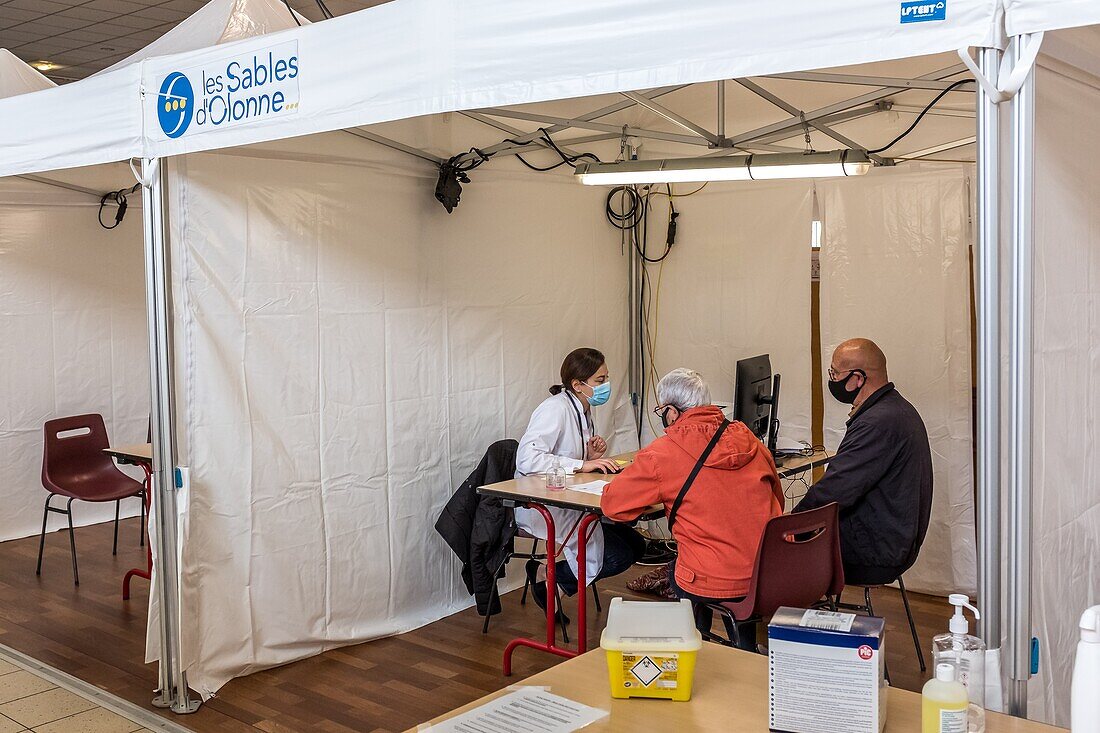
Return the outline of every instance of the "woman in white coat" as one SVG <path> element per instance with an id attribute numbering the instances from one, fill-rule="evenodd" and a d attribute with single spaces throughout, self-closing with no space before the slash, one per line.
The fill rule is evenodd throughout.
<path id="1" fill-rule="evenodd" d="M 519 444 L 517 455 L 517 476 L 547 473 L 558 461 L 567 474 L 596 471 L 613 474 L 619 470 L 616 463 L 604 457 L 607 451 L 606 441 L 596 433 L 590 407 L 605 404 L 611 396 L 611 382 L 603 354 L 596 349 L 582 348 L 573 351 L 564 360 L 561 369 L 561 383 L 550 388 L 551 395 L 537 407 Z M 645 541 L 637 532 L 626 525 L 591 524 L 586 553 L 586 577 L 589 581 L 618 574 L 629 568 L 644 553 Z M 573 596 L 577 591 L 577 527 L 583 515 L 582 511 L 549 507 L 554 523 L 558 550 L 565 556 L 555 566 L 557 584 L 563 593 Z M 518 526 L 538 538 L 546 539 L 545 521 L 535 509 L 516 508 L 515 515 Z M 540 607 L 545 608 L 546 588 L 538 561 L 529 561 L 526 569 L 533 586 L 533 596 Z"/>

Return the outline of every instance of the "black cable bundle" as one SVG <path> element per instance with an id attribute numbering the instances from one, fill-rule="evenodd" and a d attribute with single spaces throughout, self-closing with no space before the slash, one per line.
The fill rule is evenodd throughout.
<path id="1" fill-rule="evenodd" d="M 116 228 L 123 220 L 127 210 L 127 195 L 135 193 L 141 184 L 134 184 L 136 185 L 128 189 L 121 189 L 117 191 L 108 192 L 102 196 L 98 213 L 98 219 L 101 226 L 108 230 Z M 117 202 L 118 208 L 115 215 L 115 220 L 113 224 L 109 226 L 104 223 L 102 217 L 103 210 L 109 201 Z"/>
<path id="2" fill-rule="evenodd" d="M 436 198 L 450 214 L 458 205 L 461 193 L 461 184 L 471 182 L 468 173 L 490 160 L 495 155 L 474 147 L 466 153 L 454 156 L 441 164 L 435 192 Z M 551 166 L 540 167 L 530 163 L 520 155 L 516 155 L 520 162 L 532 170 L 543 172 L 552 170 L 566 164 L 574 165 L 579 161 L 586 158 L 600 163 L 599 157 L 589 153 L 582 153 L 575 156 L 565 153 L 556 143 L 545 128 L 539 128 L 539 138 L 547 143 L 548 148 L 557 153 L 561 161 Z M 508 138 L 502 142 L 522 146 L 530 143 Z M 461 158 L 473 155 L 465 161 L 460 163 Z"/>

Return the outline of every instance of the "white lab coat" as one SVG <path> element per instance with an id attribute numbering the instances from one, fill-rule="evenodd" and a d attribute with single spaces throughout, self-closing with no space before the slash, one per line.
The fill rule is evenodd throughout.
<path id="1" fill-rule="evenodd" d="M 579 469 L 585 459 L 588 440 L 596 433 L 590 415 L 585 415 L 583 403 L 569 392 L 565 390 L 543 401 L 534 411 L 526 431 L 520 440 L 517 455 L 517 476 L 550 472 L 556 456 L 568 475 Z M 575 576 L 577 575 L 577 525 L 583 515 L 582 511 L 548 507 L 555 524 L 558 551 L 568 535 L 563 554 Z M 590 533 L 586 551 L 587 582 L 591 583 L 602 568 L 604 549 L 603 527 L 597 522 L 589 528 Z M 547 538 L 544 518 L 535 509 L 517 508 L 515 514 L 517 526 L 541 539 Z"/>

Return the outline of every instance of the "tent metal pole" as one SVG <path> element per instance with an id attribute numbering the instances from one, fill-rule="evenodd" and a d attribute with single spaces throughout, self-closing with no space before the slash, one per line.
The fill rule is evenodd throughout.
<path id="1" fill-rule="evenodd" d="M 976 114 L 977 203 L 978 207 L 977 233 L 978 401 L 978 467 L 978 605 L 981 617 L 977 630 L 989 649 L 995 650 L 1001 647 L 1001 392 L 1000 257 L 1000 109 L 981 85 L 977 85 Z M 979 51 L 979 63 L 982 71 L 995 85 L 1003 51 L 995 48 L 984 48 Z"/>
<path id="2" fill-rule="evenodd" d="M 155 586 L 159 601 L 160 629 L 159 691 L 151 704 L 180 713 L 194 713 L 201 701 L 190 699 L 181 657 L 176 468 L 177 462 L 172 371 L 170 269 L 167 230 L 167 173 L 164 159 L 144 159 L 142 165 L 144 184 L 142 188 L 147 309 L 151 366 L 152 489 L 154 497 L 155 530 L 151 536 L 156 555 Z"/>
<path id="3" fill-rule="evenodd" d="M 951 82 L 932 80 L 925 78 L 918 78 L 912 79 L 896 77 L 886 77 L 820 72 L 792 72 L 765 75 L 765 78 L 818 82 L 832 84 L 848 84 L 852 85 L 886 87 L 897 90 L 908 90 L 912 89 L 942 91 L 948 88 Z M 957 91 L 964 94 L 971 94 L 972 90 L 959 88 Z"/>
<path id="4" fill-rule="evenodd" d="M 1011 419 L 1010 441 L 1011 475 L 1008 574 L 1009 631 L 1011 642 L 1011 685 L 1008 691 L 1009 713 L 1022 717 L 1027 716 L 1027 683 L 1031 675 L 1030 631 L 1032 437 L 1032 323 L 1034 168 L 1034 125 L 1035 77 L 1033 69 L 1012 101 L 1013 187 L 1013 243 L 1011 293 L 1012 320 L 1010 345 Z M 1022 57 L 1025 37 L 1019 35 L 1013 44 L 1015 61 Z"/>
<path id="5" fill-rule="evenodd" d="M 724 139 L 726 131 L 725 106 L 726 94 L 726 80 L 720 80 L 716 82 L 717 86 L 717 134 L 720 139 Z"/>

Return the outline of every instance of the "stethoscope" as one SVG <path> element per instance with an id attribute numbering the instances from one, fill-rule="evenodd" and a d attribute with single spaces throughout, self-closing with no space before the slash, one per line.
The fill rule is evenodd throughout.
<path id="1" fill-rule="evenodd" d="M 588 446 L 584 436 L 584 425 L 587 421 L 591 432 L 594 436 L 595 432 L 594 422 L 589 418 L 586 422 L 578 404 L 580 400 L 571 391 L 565 390 L 568 395 L 576 416 L 584 460 L 587 460 L 587 454 Z"/>

